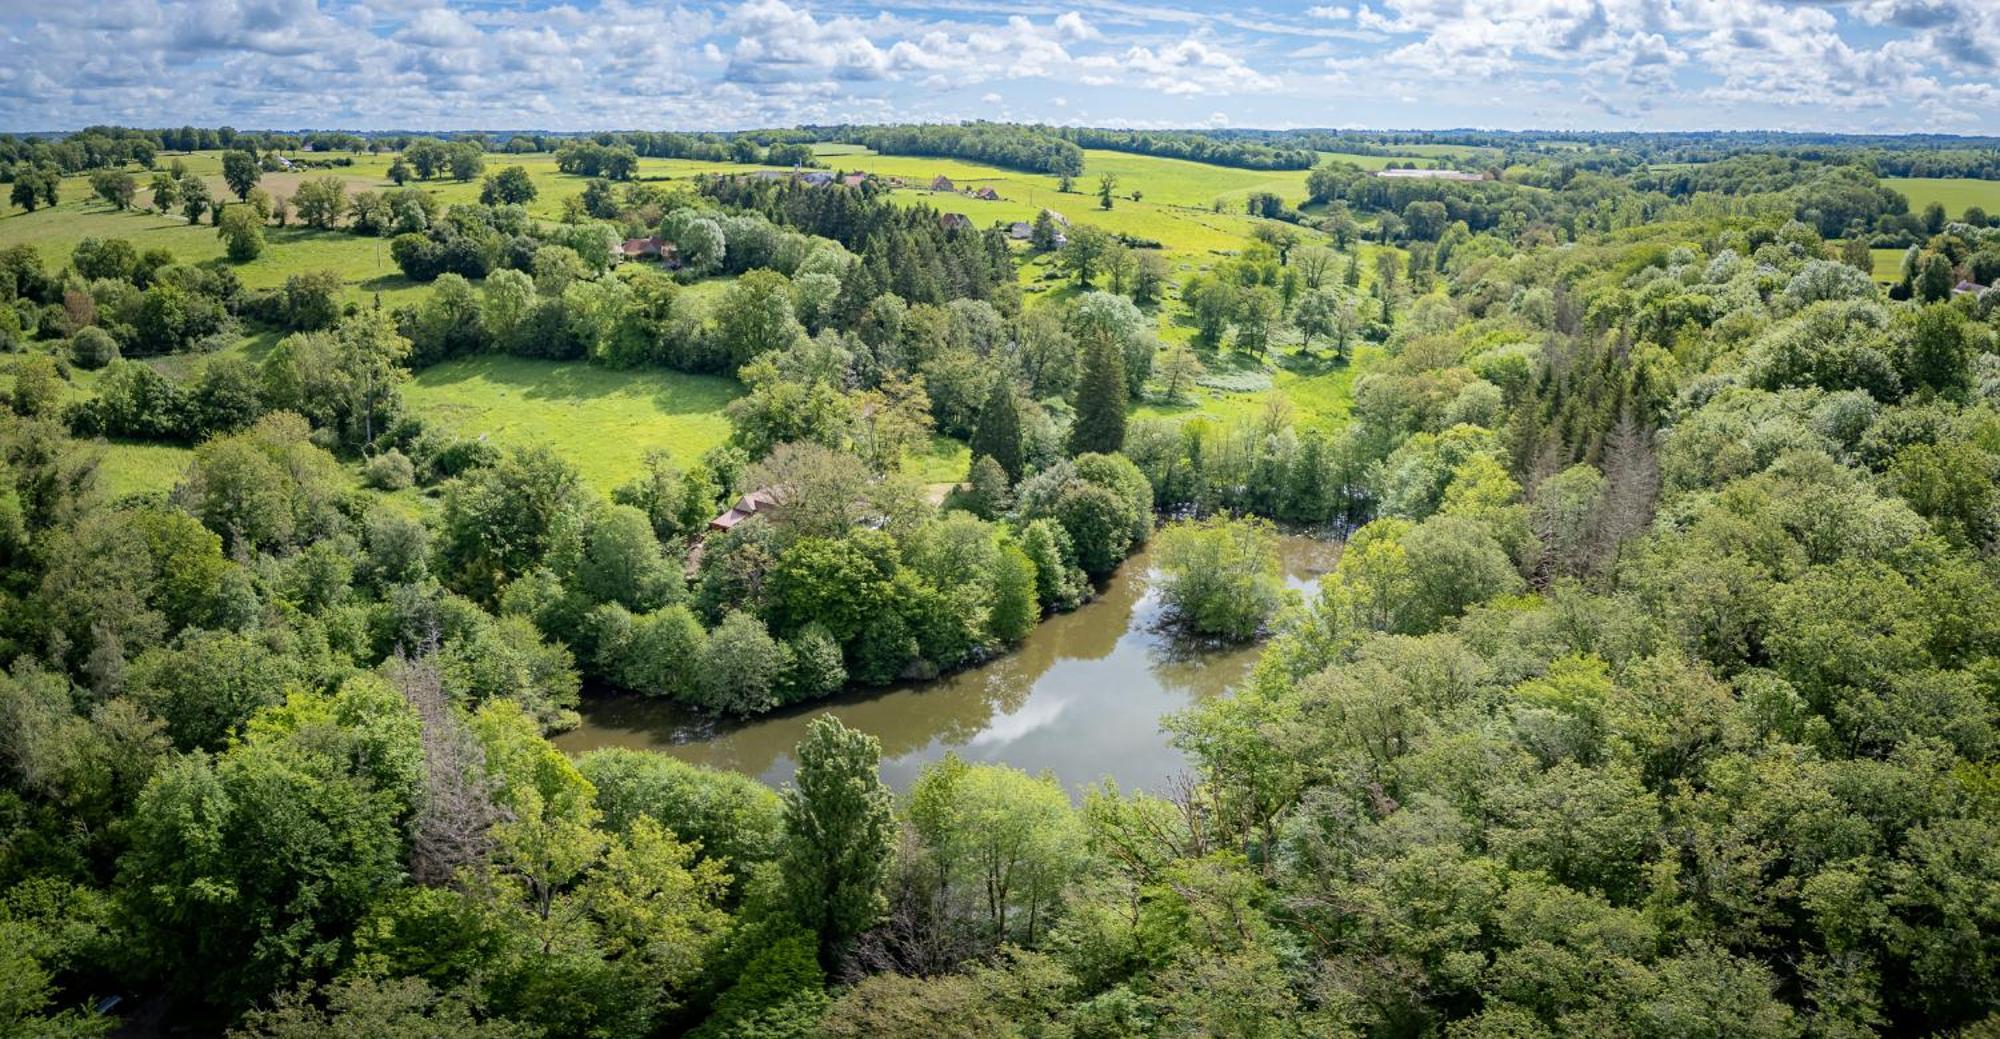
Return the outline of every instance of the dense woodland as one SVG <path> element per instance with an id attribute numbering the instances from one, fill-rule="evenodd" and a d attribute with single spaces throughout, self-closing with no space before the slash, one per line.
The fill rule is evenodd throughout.
<path id="1" fill-rule="evenodd" d="M 257 210 L 254 145 L 216 138 L 244 159 L 221 214 L 166 168 L 158 207 L 249 241 L 283 218 L 333 234 L 379 235 L 430 295 L 393 309 L 341 301 L 338 280 L 307 273 L 253 292 L 230 269 L 91 239 L 58 265 L 23 247 L 0 255 L 0 340 L 15 357 L 0 432 L 0 1034 L 97 1036 L 118 1025 L 248 1037 L 369 1036 L 1803 1036 L 1986 1034 L 2000 1024 L 2000 337 L 2000 294 L 1957 290 L 2000 269 L 2000 228 L 1916 214 L 1861 164 L 1745 155 L 1670 174 L 1559 167 L 1484 182 L 1395 181 L 1324 163 L 1304 211 L 1252 198 L 1258 232 L 1237 251 L 1177 277 L 1150 251 L 1081 225 L 1018 245 L 878 190 L 746 176 L 622 183 L 601 166 L 559 222 L 531 219 L 505 161 L 480 148 L 485 201 L 438 209 L 407 188 L 357 198 L 326 185 Z M 586 680 L 738 715 L 967 665 L 1000 653 L 1153 540 L 1176 622 L 1215 639 L 1270 639 L 1251 681 L 1170 723 L 1196 768 L 1168 790 L 1067 792 L 1052 778 L 946 758 L 897 796 L 879 780 L 877 742 L 830 719 L 814 724 L 784 791 L 641 751 L 557 752 Z M 736 375 L 730 443 L 700 458 L 660 458 L 604 497 L 549 449 L 501 451 L 428 424 L 399 393 L 413 369 L 484 353 Z M 1129 416 L 1239 359 L 1349 365 L 1371 343 L 1343 424 L 1303 427 L 1276 396 L 1257 418 L 1228 423 Z M 99 475 L 98 435 L 197 445 L 170 494 L 111 497 Z M 1268 520 L 1350 533 L 1313 602 L 1281 594 Z M 971 443 L 973 468 L 940 507 L 902 469 L 907 451 L 939 431 Z M 415 179 L 451 177 L 472 143 L 413 137 L 400 152 Z M 704 536 L 715 512 L 759 487 L 782 494 L 784 509 Z M 619 242 L 643 234 L 673 246 L 679 267 L 616 262 Z M 1015 265 L 1046 252 L 1064 291 L 1027 300 Z M 1870 276 L 1870 241 L 1909 250 L 1893 284 Z M 19 173 L 82 141 L 15 143 Z M 253 329 L 277 339 L 256 361 L 220 348 Z M 601 163 L 633 138 L 557 144 Z M 415 486 L 439 507 L 415 513 L 393 496 Z M 176 376 L 145 359 L 207 354 Z M 1189 341 L 1160 341 L 1162 307 Z"/>

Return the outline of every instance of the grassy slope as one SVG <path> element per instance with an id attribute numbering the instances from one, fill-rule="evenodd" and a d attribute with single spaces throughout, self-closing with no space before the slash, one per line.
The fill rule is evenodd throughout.
<path id="1" fill-rule="evenodd" d="M 504 357 L 481 357 L 446 362 L 419 373 L 404 389 L 407 401 L 419 413 L 464 435 L 485 436 L 498 446 L 547 446 L 576 463 L 590 486 L 605 494 L 640 472 L 648 452 L 665 451 L 677 464 L 686 465 L 729 436 L 730 426 L 721 408 L 741 392 L 734 380 L 653 370 L 617 371 L 578 362 L 552 362 Z"/>
<path id="2" fill-rule="evenodd" d="M 659 449 L 685 465 L 729 434 L 721 406 L 741 391 L 733 381 L 660 372 L 617 372 L 583 365 L 481 357 L 450 363 L 419 374 L 406 390 L 413 409 L 465 434 L 490 436 L 499 445 L 545 443 L 577 462 L 592 486 L 604 493 L 638 472 L 648 451 Z M 899 191 L 896 200 L 971 215 L 980 225 L 1030 219 L 1044 206 L 1115 233 L 1160 241 L 1177 281 L 1240 249 L 1259 221 L 1240 212 L 1241 199 L 1254 191 L 1274 191 L 1294 206 L 1303 200 L 1305 171 L 1256 171 L 1098 150 L 1087 152 L 1088 171 L 1074 194 L 1058 194 L 1053 178 L 958 160 L 876 155 L 854 146 L 822 146 L 830 166 L 898 176 L 920 185 L 942 172 L 967 190 L 990 185 L 1003 196 L 997 203 L 919 189 Z M 64 203 L 55 209 L 0 217 L 0 246 L 33 242 L 56 267 L 84 237 L 125 237 L 142 249 L 165 247 L 191 262 L 224 262 L 213 228 L 143 211 L 119 213 L 90 198 L 86 178 L 72 178 L 63 185 Z M 1275 356 L 1261 365 L 1228 356 L 1210 363 L 1233 371 L 1184 405 L 1143 404 L 1139 414 L 1232 419 L 1260 414 L 1273 388 L 1292 400 L 1300 424 L 1329 425 L 1348 411 L 1354 368 L 1289 367 Z M 353 300 L 398 305 L 429 290 L 396 274 L 382 239 L 273 227 L 265 256 L 235 268 L 249 287 L 278 285 L 290 273 L 327 267 L 340 272 Z M 106 445 L 106 480 L 120 492 L 169 489 L 185 463 L 184 449 L 146 445 Z M 529 211 L 541 219 L 557 218 L 565 198 L 582 192 L 586 179 L 558 172 L 552 155 L 489 156 L 488 171 L 521 164 L 541 190 Z M 353 190 L 387 190 L 390 156 L 357 155 L 350 166 L 301 174 L 266 174 L 265 189 L 287 195 L 303 176 L 339 176 Z M 909 471 L 928 483 L 959 479 L 966 467 L 965 445 L 942 437 L 909 460 Z M 1024 257 L 1022 277 L 1035 299 L 1057 302 L 1075 293 L 1044 258 Z M 644 180 L 661 181 L 747 167 L 680 160 L 645 159 L 638 174 Z M 477 200 L 478 182 L 437 181 L 418 184 L 446 204 Z M 177 157 L 222 195 L 219 152 Z M 1120 197 L 1107 213 L 1091 193 L 1097 172 L 1117 175 Z M 1190 332 L 1172 304 L 1160 311 L 1163 340 L 1184 341 Z M 1363 246 L 1363 274 L 1372 280 L 1374 246 Z M 1387 163 L 1381 157 L 1335 156 L 1375 168 Z M 254 354 L 269 346 L 266 335 L 243 345 Z M 185 369 L 187 358 L 166 358 L 159 365 Z M 1230 212 L 1211 211 L 1219 197 Z"/>
<path id="3" fill-rule="evenodd" d="M 1884 178 L 1881 183 L 1907 196 L 1912 211 L 1920 212 L 1933 201 L 1941 203 L 1950 217 L 1955 218 L 1961 215 L 1968 206 L 1980 206 L 1990 214 L 2000 213 L 2000 182 L 1965 178 Z"/>

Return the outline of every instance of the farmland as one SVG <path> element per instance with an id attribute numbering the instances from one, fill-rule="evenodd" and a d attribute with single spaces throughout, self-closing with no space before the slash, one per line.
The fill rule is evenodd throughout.
<path id="1" fill-rule="evenodd" d="M 640 472 L 649 452 L 663 451 L 678 464 L 690 463 L 727 438 L 730 428 L 721 408 L 740 392 L 734 380 L 661 371 L 615 371 L 581 362 L 550 362 L 501 356 L 452 360 L 423 370 L 404 388 L 405 397 L 418 413 L 462 435 L 487 438 L 500 447 L 548 446 L 575 463 L 588 484 L 605 494 Z"/>
<path id="2" fill-rule="evenodd" d="M 1961 217 L 1968 207 L 1980 207 L 1990 214 L 2000 211 L 2000 181 L 1981 180 L 1966 178 L 1883 178 L 1882 184 L 1901 193 L 1909 200 L 1912 211 L 1920 211 L 1933 202 L 1941 204 L 1950 218 Z"/>

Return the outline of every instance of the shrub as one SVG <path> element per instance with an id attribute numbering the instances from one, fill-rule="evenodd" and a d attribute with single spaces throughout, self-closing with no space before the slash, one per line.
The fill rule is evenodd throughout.
<path id="1" fill-rule="evenodd" d="M 364 476 L 369 486 L 385 491 L 398 491 L 409 487 L 414 483 L 415 471 L 412 461 L 400 451 L 393 448 L 368 460 L 364 469 Z"/>

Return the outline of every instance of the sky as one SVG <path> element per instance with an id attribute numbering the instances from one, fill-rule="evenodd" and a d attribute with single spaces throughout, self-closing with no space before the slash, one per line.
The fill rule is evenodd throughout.
<path id="1" fill-rule="evenodd" d="M 1129 0 L 941 0 L 884 4 L 833 0 L 389 2 L 385 0 L 0 0 L 0 130 L 67 130 L 87 125 L 232 125 L 242 129 L 735 129 L 808 123 L 1003 120 L 1123 127 L 1604 129 L 2000 133 L 2000 0 L 1405 0 L 1194 3 Z"/>

